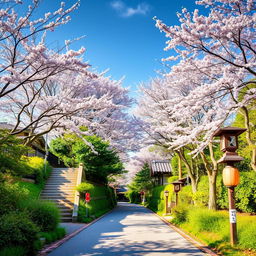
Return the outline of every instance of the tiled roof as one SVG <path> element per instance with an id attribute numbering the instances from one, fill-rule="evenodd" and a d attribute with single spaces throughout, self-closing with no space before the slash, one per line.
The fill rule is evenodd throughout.
<path id="1" fill-rule="evenodd" d="M 171 174 L 172 172 L 172 170 L 170 165 L 170 161 L 168 160 L 155 160 L 151 161 L 151 172 L 153 176 L 156 174 L 161 174 L 159 173 L 166 174 Z"/>

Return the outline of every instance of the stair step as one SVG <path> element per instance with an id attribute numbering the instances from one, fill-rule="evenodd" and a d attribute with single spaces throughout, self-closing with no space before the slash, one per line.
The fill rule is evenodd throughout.
<path id="1" fill-rule="evenodd" d="M 56 191 L 61 192 L 70 193 L 72 192 L 73 193 L 77 191 L 73 188 L 68 189 L 70 188 L 47 188 L 43 190 L 42 193 L 45 192 L 49 192 L 53 191 L 52 192 Z"/>
<path id="2" fill-rule="evenodd" d="M 69 201 L 73 201 L 74 197 L 73 195 L 69 196 L 65 196 L 51 195 L 41 195 L 41 198 L 44 199 L 60 199 L 60 200 L 64 199 L 65 201 L 65 199 Z"/>
<path id="3" fill-rule="evenodd" d="M 64 222 L 72 222 L 72 216 L 70 217 L 65 217 L 61 218 L 61 221 Z"/>
<path id="4" fill-rule="evenodd" d="M 62 213 L 68 213 L 66 212 L 72 213 L 73 211 L 73 210 L 67 207 L 65 208 L 61 208 L 58 210 Z"/>
<path id="5" fill-rule="evenodd" d="M 41 195 L 39 196 L 44 197 L 48 197 L 46 196 L 55 197 L 65 198 L 69 197 L 68 198 L 76 196 L 75 195 L 75 193 L 67 193 L 61 192 L 63 193 L 57 193 L 53 192 L 49 193 L 45 192 L 46 193 L 41 193 Z"/>

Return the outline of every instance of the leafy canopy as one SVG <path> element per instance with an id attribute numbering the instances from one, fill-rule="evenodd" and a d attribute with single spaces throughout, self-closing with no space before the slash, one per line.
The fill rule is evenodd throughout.
<path id="1" fill-rule="evenodd" d="M 63 136 L 51 141 L 50 146 L 52 152 L 57 156 L 68 166 L 73 167 L 78 166 L 79 163 L 83 163 L 86 171 L 86 179 L 89 180 L 102 183 L 107 183 L 107 177 L 112 174 L 120 174 L 124 172 L 124 168 L 122 163 L 118 155 L 114 149 L 110 148 L 109 144 L 100 138 L 96 136 L 84 136 L 84 139 L 93 145 L 94 149 L 97 153 L 93 152 L 90 146 L 87 145 L 83 139 L 74 134 L 64 134 Z"/>

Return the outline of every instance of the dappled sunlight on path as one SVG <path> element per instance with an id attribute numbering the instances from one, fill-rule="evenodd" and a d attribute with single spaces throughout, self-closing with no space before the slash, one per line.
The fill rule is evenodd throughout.
<path id="1" fill-rule="evenodd" d="M 49 254 L 51 256 L 63 255 L 64 256 L 83 256 L 87 255 L 94 256 L 99 255 L 106 256 L 110 255 L 125 256 L 134 255 L 138 256 L 142 255 L 153 256 L 171 255 L 186 256 L 190 255 L 197 256 L 206 255 L 191 244 L 180 235 L 166 225 L 158 218 L 147 209 L 141 206 L 121 202 L 115 210 L 100 220 L 77 235 Z"/>

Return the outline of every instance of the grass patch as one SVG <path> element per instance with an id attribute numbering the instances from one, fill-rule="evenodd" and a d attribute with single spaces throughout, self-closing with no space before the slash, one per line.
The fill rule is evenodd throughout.
<path id="1" fill-rule="evenodd" d="M 247 255 L 256 256 L 256 216 L 246 216 L 238 214 L 238 219 L 237 223 L 238 231 L 238 242 L 236 246 L 232 247 L 230 246 L 229 219 L 228 212 L 224 211 L 212 211 L 205 208 L 198 208 L 192 207 L 188 208 L 182 207 L 173 210 L 174 215 L 174 219 L 170 221 L 179 226 L 183 229 L 209 246 L 219 251 L 226 256 L 240 256 Z"/>
<path id="2" fill-rule="evenodd" d="M 32 199 L 38 199 L 41 192 L 43 188 L 43 184 L 36 184 L 28 182 L 22 181 L 18 181 L 17 183 L 19 187 L 28 191 L 28 196 Z"/>
<path id="3" fill-rule="evenodd" d="M 51 243 L 62 238 L 66 235 L 66 230 L 64 229 L 66 228 L 58 227 L 53 231 L 47 232 L 42 232 L 39 234 L 41 238 L 45 238 L 46 245 L 47 244 Z"/>

